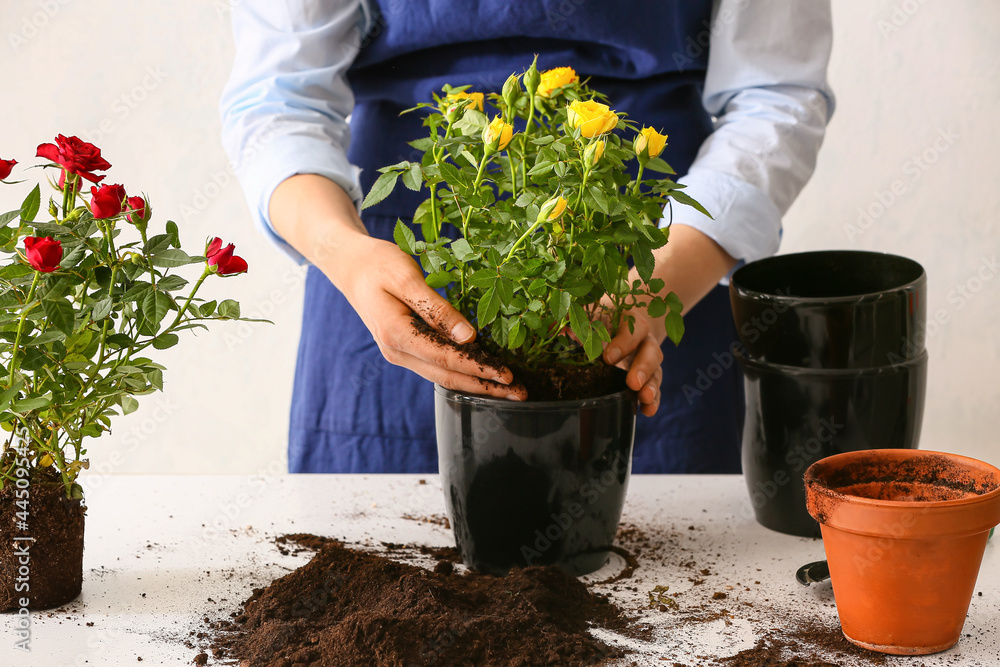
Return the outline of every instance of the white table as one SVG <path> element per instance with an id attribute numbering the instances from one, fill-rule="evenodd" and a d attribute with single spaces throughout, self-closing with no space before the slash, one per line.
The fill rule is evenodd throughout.
<path id="1" fill-rule="evenodd" d="M 13 618 L 7 614 L 0 623 L 0 666 L 190 665 L 196 652 L 182 645 L 192 630 L 201 631 L 203 618 L 225 618 L 255 588 L 305 563 L 309 554 L 280 555 L 272 538 L 292 532 L 316 533 L 376 547 L 381 541 L 453 546 L 452 534 L 438 525 L 402 518 L 444 514 L 443 496 L 436 476 L 360 476 L 308 475 L 264 477 L 108 475 L 89 482 L 84 584 L 82 597 L 59 612 L 36 612 L 32 618 L 30 655 L 14 650 Z M 610 641 L 623 641 L 630 651 L 630 660 L 642 665 L 707 664 L 695 656 L 725 656 L 753 646 L 762 632 L 800 619 L 837 623 L 830 583 L 803 588 L 794 581 L 793 572 L 801 564 L 824 557 L 821 541 L 781 535 L 754 522 L 743 481 L 739 476 L 637 476 L 632 478 L 623 520 L 661 538 L 658 557 L 642 559 L 634 577 L 617 583 L 617 592 L 603 585 L 625 609 L 641 612 L 645 621 L 655 626 L 657 641 L 644 644 L 600 634 Z M 947 653 L 913 659 L 890 658 L 889 665 L 1000 665 L 1000 638 L 996 632 L 1000 608 L 1000 549 L 995 538 L 988 546 L 977 587 L 961 642 Z M 656 585 L 668 585 L 679 611 L 648 610 L 648 592 Z M 685 612 L 715 604 L 729 616 L 697 622 L 683 619 Z M 726 592 L 726 600 L 712 601 L 715 592 Z M 605 569 L 613 573 L 621 563 L 611 562 Z M 711 574 L 697 575 L 705 567 Z"/>

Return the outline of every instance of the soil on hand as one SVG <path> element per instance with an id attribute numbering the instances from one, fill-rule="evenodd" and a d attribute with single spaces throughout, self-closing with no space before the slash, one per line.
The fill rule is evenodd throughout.
<path id="1" fill-rule="evenodd" d="M 538 567 L 516 570 L 504 578 L 471 573 L 460 575 L 445 566 L 432 571 L 327 542 L 308 564 L 252 594 L 233 621 L 217 624 L 212 653 L 220 658 L 237 659 L 249 667 L 289 667 L 300 664 L 343 667 L 377 664 L 402 667 L 412 665 L 484 666 L 589 665 L 619 655 L 618 651 L 592 637 L 588 631 L 589 624 L 619 630 L 628 624 L 621 611 L 607 600 L 590 592 L 583 583 L 554 567 Z"/>
<path id="2" fill-rule="evenodd" d="M 66 499 L 63 483 L 59 476 L 49 470 L 35 472 L 27 489 L 20 489 L 14 484 L 7 484 L 0 492 L 0 533 L 4 537 L 0 543 L 0 611 L 10 611 L 21 607 L 22 598 L 28 599 L 28 609 L 37 610 L 53 608 L 75 599 L 81 591 L 85 507 L 81 500 Z M 30 591 L 16 591 L 19 568 L 23 563 L 23 550 L 28 550 L 30 561 Z M 18 537 L 34 539 L 18 541 Z"/>
<path id="3" fill-rule="evenodd" d="M 604 363 L 599 358 L 595 363 L 581 366 L 562 364 L 545 364 L 531 369 L 516 360 L 505 362 L 484 349 L 478 339 L 468 344 L 458 344 L 435 330 L 417 316 L 412 316 L 413 326 L 417 333 L 439 344 L 453 348 L 479 365 L 480 370 L 502 370 L 505 366 L 512 372 L 515 384 L 523 386 L 527 392 L 529 401 L 576 400 L 603 396 L 626 389 L 624 370 Z M 504 385 L 487 380 L 480 380 L 484 387 Z"/>

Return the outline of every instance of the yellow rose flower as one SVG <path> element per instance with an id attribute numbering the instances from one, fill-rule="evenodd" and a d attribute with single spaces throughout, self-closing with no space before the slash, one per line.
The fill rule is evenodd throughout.
<path id="1" fill-rule="evenodd" d="M 498 116 L 484 129 L 482 138 L 488 149 L 495 151 L 505 149 L 512 139 L 513 133 L 513 126 L 505 122 Z"/>
<path id="2" fill-rule="evenodd" d="M 554 206 L 549 213 L 546 220 L 552 221 L 558 219 L 564 212 L 567 206 L 567 200 L 560 196 L 556 200 Z"/>
<path id="3" fill-rule="evenodd" d="M 617 114 L 606 105 L 591 100 L 586 102 L 574 101 L 568 106 L 567 118 L 571 127 L 580 129 L 582 136 L 589 138 L 609 132 L 617 126 L 618 120 Z"/>
<path id="4" fill-rule="evenodd" d="M 468 99 L 473 102 L 465 108 L 473 108 L 479 111 L 483 111 L 484 107 L 484 94 L 480 92 L 474 92 L 470 93 L 464 92 L 459 92 L 457 93 L 449 94 L 446 99 L 450 102 L 457 102 Z"/>
<path id="5" fill-rule="evenodd" d="M 640 155 L 644 149 L 648 149 L 648 157 L 651 159 L 659 156 L 665 148 L 667 135 L 659 133 L 651 127 L 644 127 L 634 141 L 634 149 L 637 155 Z"/>
<path id="6" fill-rule="evenodd" d="M 585 164 L 591 167 L 597 164 L 603 155 L 605 148 L 605 144 L 604 140 L 598 140 L 591 143 L 586 149 L 584 153 L 584 158 Z"/>
<path id="7" fill-rule="evenodd" d="M 537 94 L 543 97 L 548 97 L 553 90 L 568 85 L 579 82 L 579 77 L 573 68 L 569 67 L 560 67 L 542 72 L 540 76 L 540 83 L 537 90 Z"/>

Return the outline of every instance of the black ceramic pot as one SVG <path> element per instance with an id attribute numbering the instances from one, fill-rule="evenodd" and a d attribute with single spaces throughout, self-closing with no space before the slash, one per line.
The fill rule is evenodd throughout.
<path id="1" fill-rule="evenodd" d="M 780 532 L 800 536 L 819 537 L 819 526 L 806 510 L 803 474 L 811 464 L 830 455 L 866 449 L 910 449 L 917 448 L 923 415 L 928 362 L 926 351 L 916 359 L 899 364 L 868 369 L 811 369 L 770 364 L 736 355 L 745 372 L 746 413 L 742 451 L 743 470 L 754 512 L 759 523 Z"/>
<path id="2" fill-rule="evenodd" d="M 635 394 L 629 389 L 595 399 L 552 402 L 514 402 L 458 393 L 435 386 L 436 424 L 440 471 L 448 513 L 464 563 L 477 571 L 503 575 L 511 568 L 556 563 L 577 577 L 598 569 L 607 562 L 621 513 L 630 474 L 637 404 Z"/>
<path id="3" fill-rule="evenodd" d="M 735 272 L 730 282 L 730 294 L 737 330 L 750 358 L 772 363 L 813 368 L 865 368 L 895 364 L 920 357 L 924 351 L 926 308 L 926 274 L 919 263 L 903 257 L 866 251 L 820 251 L 776 256 L 750 263 Z"/>

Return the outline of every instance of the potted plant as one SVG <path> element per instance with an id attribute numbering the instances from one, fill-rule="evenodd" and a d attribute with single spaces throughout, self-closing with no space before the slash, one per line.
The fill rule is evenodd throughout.
<path id="1" fill-rule="evenodd" d="M 959 641 L 991 529 L 1000 523 L 1000 469 L 981 461 L 951 453 L 897 449 L 881 449 L 837 454 L 814 463 L 805 473 L 806 498 L 809 512 L 820 524 L 839 616 L 845 637 L 859 646 L 886 653 L 905 655 L 929 654 L 949 649 Z"/>
<path id="2" fill-rule="evenodd" d="M 557 562 L 580 574 L 604 563 L 618 522 L 630 468 L 636 397 L 624 384 L 624 371 L 604 364 L 600 354 L 620 326 L 633 326 L 635 309 L 645 309 L 649 318 L 664 318 L 668 335 L 676 344 L 683 334 L 682 305 L 674 293 L 660 297 L 663 281 L 653 278 L 654 250 L 666 244 L 670 228 L 655 224 L 672 199 L 704 210 L 668 177 L 675 172 L 659 157 L 667 138 L 651 127 L 642 128 L 604 103 L 606 99 L 565 67 L 540 73 L 534 63 L 522 76 L 510 75 L 500 94 L 469 92 L 469 86 L 451 87 L 409 111 L 423 111 L 429 136 L 410 142 L 424 157 L 384 167 L 363 204 L 372 207 L 391 193 L 399 180 L 412 191 L 427 188 L 429 197 L 417 208 L 411 226 L 398 220 L 393 238 L 402 250 L 418 258 L 430 286 L 444 289 L 447 299 L 481 331 L 474 350 L 459 346 L 485 363 L 503 363 L 528 390 L 529 400 L 522 405 L 435 388 L 440 467 L 456 537 L 466 563 L 481 570 L 505 572 L 510 566 Z M 486 99 L 500 112 L 492 120 L 483 112 Z M 633 178 L 627 165 L 638 166 Z"/>
<path id="3" fill-rule="evenodd" d="M 98 148 L 75 137 L 57 136 L 55 143 L 39 145 L 37 154 L 60 171 L 52 185 L 58 192 L 45 206 L 51 220 L 35 220 L 43 202 L 39 185 L 34 186 L 19 209 L 0 215 L 0 251 L 9 257 L 0 266 L 0 425 L 7 433 L 0 459 L 0 611 L 54 608 L 75 598 L 81 590 L 85 503 L 78 477 L 88 466 L 88 441 L 110 430 L 114 416 L 128 414 L 138 407 L 137 396 L 163 389 L 163 366 L 150 359 L 150 353 L 175 346 L 182 331 L 203 327 L 206 320 L 241 319 L 239 305 L 233 300 L 207 301 L 197 295 L 206 278 L 244 273 L 248 264 L 218 238 L 210 239 L 202 255 L 190 255 L 181 248 L 178 225 L 168 220 L 162 233 L 152 233 L 150 204 L 144 196 L 129 196 L 122 185 L 99 185 L 110 166 Z M 193 285 L 174 270 L 192 264 L 204 265 Z M 0 159 L 0 181 L 9 177 L 16 161 Z M 92 184 L 88 197 L 84 192 L 85 180 Z"/>

